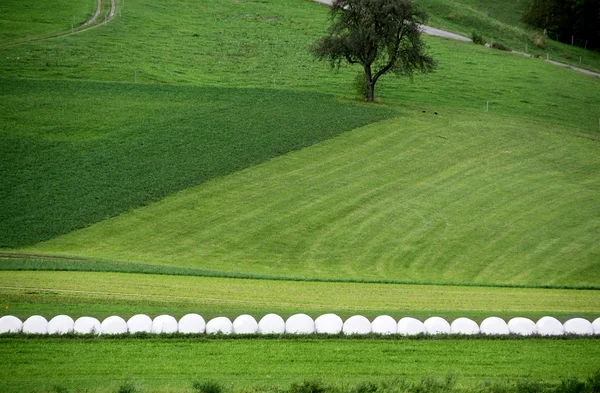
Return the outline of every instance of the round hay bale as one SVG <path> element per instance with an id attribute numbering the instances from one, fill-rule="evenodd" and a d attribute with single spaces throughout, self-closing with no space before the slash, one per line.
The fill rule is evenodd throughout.
<path id="1" fill-rule="evenodd" d="M 28 318 L 23 324 L 23 333 L 30 334 L 48 334 L 48 322 L 43 316 L 35 315 Z"/>
<path id="2" fill-rule="evenodd" d="M 399 320 L 398 325 L 398 330 L 397 328 L 398 333 L 405 336 L 412 335 L 424 334 L 427 332 L 424 323 L 417 319 L 410 317 L 404 317 Z"/>
<path id="3" fill-rule="evenodd" d="M 101 334 L 101 324 L 96 318 L 83 316 L 77 319 L 74 324 L 74 332 L 78 334 L 91 334 L 93 333 L 98 335 Z"/>
<path id="4" fill-rule="evenodd" d="M 305 334 L 311 334 L 315 332 L 315 326 L 314 322 L 311 317 L 305 314 L 295 314 L 288 318 L 285 324 L 285 332 L 289 334 L 296 334 L 300 335 Z"/>
<path id="5" fill-rule="evenodd" d="M 363 335 L 371 333 L 371 324 L 369 320 L 365 317 L 360 315 L 356 315 L 347 319 L 344 323 L 342 331 L 346 335 Z"/>
<path id="6" fill-rule="evenodd" d="M 444 319 L 440 317 L 435 317 L 435 316 L 427 319 L 424 323 L 426 330 L 427 334 L 435 335 L 440 334 L 450 334 L 450 324 Z"/>
<path id="7" fill-rule="evenodd" d="M 48 323 L 48 334 L 66 334 L 73 331 L 74 327 L 74 323 L 73 319 L 69 316 L 65 315 L 58 315 L 51 319 Z"/>
<path id="8" fill-rule="evenodd" d="M 480 328 L 476 322 L 468 318 L 461 317 L 456 319 L 451 323 L 450 328 L 450 334 L 471 335 L 480 334 Z"/>
<path id="9" fill-rule="evenodd" d="M 546 336 L 558 336 L 564 334 L 564 328 L 561 322 L 554 318 L 549 316 L 545 316 L 540 319 L 536 324 L 537 330 L 539 335 Z"/>
<path id="10" fill-rule="evenodd" d="M 152 323 L 152 333 L 157 334 L 170 334 L 178 332 L 178 324 L 177 320 L 173 317 L 169 315 L 160 315 L 155 317 Z"/>
<path id="11" fill-rule="evenodd" d="M 133 334 L 141 332 L 147 333 L 151 333 L 152 331 L 153 322 L 151 318 L 147 315 L 143 314 L 136 314 L 127 320 L 127 325 L 129 333 Z"/>
<path id="12" fill-rule="evenodd" d="M 592 323 L 585 319 L 581 318 L 573 318 L 564 323 L 563 327 L 566 334 L 585 335 L 594 335 L 594 329 Z"/>
<path id="13" fill-rule="evenodd" d="M 342 330 L 344 324 L 342 319 L 338 315 L 329 313 L 320 316 L 314 320 L 316 333 L 323 334 L 339 334 Z"/>
<path id="14" fill-rule="evenodd" d="M 535 323 L 531 320 L 527 318 L 520 317 L 516 317 L 511 319 L 508 323 L 509 332 L 513 334 L 524 336 L 528 336 L 533 335 L 537 333 L 537 327 Z"/>
<path id="15" fill-rule="evenodd" d="M 227 335 L 231 334 L 233 331 L 233 325 L 231 321 L 226 317 L 217 317 L 210 320 L 206 325 L 206 334 L 214 334 L 221 333 Z"/>
<path id="16" fill-rule="evenodd" d="M 249 315 L 245 314 L 239 316 L 234 320 L 233 325 L 233 334 L 256 334 L 258 331 L 258 324 L 254 317 Z"/>
<path id="17" fill-rule="evenodd" d="M 185 334 L 197 334 L 204 333 L 206 328 L 206 323 L 203 317 L 198 314 L 191 313 L 185 315 L 179 320 L 178 325 L 178 332 Z"/>
<path id="18" fill-rule="evenodd" d="M 600 318 L 596 318 L 592 323 L 593 328 L 594 330 L 594 334 L 600 334 Z"/>
<path id="19" fill-rule="evenodd" d="M 396 334 L 398 331 L 398 325 L 394 318 L 390 316 L 386 315 L 382 315 L 376 317 L 371 324 L 372 332 L 377 334 L 384 335 Z"/>
<path id="20" fill-rule="evenodd" d="M 261 334 L 284 334 L 286 325 L 282 317 L 276 314 L 271 313 L 266 315 L 259 321 L 258 328 L 258 332 Z"/>
<path id="21" fill-rule="evenodd" d="M 510 332 L 507 323 L 502 319 L 498 317 L 490 317 L 483 320 L 480 326 L 480 333 L 488 335 L 508 335 Z"/>
<path id="22" fill-rule="evenodd" d="M 16 317 L 11 315 L 7 315 L 0 318 L 0 334 L 9 333 L 17 333 L 22 331 L 23 327 L 23 323 L 20 319 Z"/>
<path id="23" fill-rule="evenodd" d="M 101 324 L 101 334 L 112 335 L 122 334 L 127 333 L 127 329 L 128 329 L 126 321 L 122 318 L 118 316 L 111 316 L 104 320 Z"/>

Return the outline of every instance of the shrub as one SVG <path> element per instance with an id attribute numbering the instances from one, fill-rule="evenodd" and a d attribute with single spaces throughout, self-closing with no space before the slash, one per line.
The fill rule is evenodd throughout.
<path id="1" fill-rule="evenodd" d="M 482 34 L 474 31 L 471 36 L 473 43 L 481 45 L 485 45 L 485 40 Z"/>
<path id="2" fill-rule="evenodd" d="M 289 393 L 325 393 L 330 389 L 320 381 L 305 381 L 301 384 L 295 383 L 290 387 Z"/>
<path id="3" fill-rule="evenodd" d="M 192 387 L 195 392 L 200 393 L 220 393 L 224 390 L 221 384 L 215 381 L 205 381 L 203 382 L 197 382 L 193 383 Z"/>
<path id="4" fill-rule="evenodd" d="M 495 42 L 491 44 L 491 47 L 500 50 L 507 51 L 511 51 L 511 49 L 502 43 L 500 42 Z"/>
<path id="5" fill-rule="evenodd" d="M 138 392 L 138 390 L 134 383 L 132 381 L 128 381 L 123 383 L 122 383 L 117 391 L 117 393 L 134 393 Z"/>
<path id="6" fill-rule="evenodd" d="M 364 382 L 359 384 L 352 389 L 351 393 L 374 393 L 378 391 L 378 387 L 375 383 L 371 382 Z"/>
<path id="7" fill-rule="evenodd" d="M 545 39 L 544 35 L 538 32 L 536 32 L 531 37 L 534 44 L 534 45 L 540 49 L 545 49 L 546 42 Z"/>

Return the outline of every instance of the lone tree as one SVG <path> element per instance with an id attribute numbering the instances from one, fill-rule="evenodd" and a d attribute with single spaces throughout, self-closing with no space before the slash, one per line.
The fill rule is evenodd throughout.
<path id="1" fill-rule="evenodd" d="M 425 46 L 421 38 L 420 25 L 427 20 L 427 14 L 417 8 L 408 0 L 334 0 L 330 11 L 332 20 L 328 35 L 317 40 L 314 44 L 312 50 L 315 56 L 321 60 L 329 60 L 332 67 L 340 67 L 342 60 L 352 64 L 360 64 L 364 68 L 365 84 L 364 94 L 367 101 L 374 101 L 374 93 L 375 85 L 381 76 L 389 71 L 412 78 L 415 71 L 425 73 L 431 71 L 435 66 L 434 60 L 425 54 Z"/>

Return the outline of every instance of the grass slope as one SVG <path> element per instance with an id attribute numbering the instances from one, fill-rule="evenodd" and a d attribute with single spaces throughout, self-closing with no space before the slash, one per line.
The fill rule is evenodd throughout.
<path id="1" fill-rule="evenodd" d="M 0 186 L 0 247 L 15 247 L 46 240 L 159 199 L 174 192 L 264 161 L 284 153 L 301 148 L 390 115 L 387 108 L 340 102 L 332 96 L 318 93 L 249 89 L 204 88 L 55 81 L 3 80 L 0 96 L 3 104 L 0 114 L 0 175 L 3 180 Z"/>
<path id="2" fill-rule="evenodd" d="M 367 279 L 391 279 L 407 281 L 532 284 L 595 285 L 600 278 L 597 235 L 600 221 L 596 207 L 599 184 L 594 175 L 600 166 L 598 143 L 558 127 L 548 133 L 543 124 L 514 120 L 483 113 L 440 115 L 418 114 L 368 126 L 324 143 L 189 190 L 83 230 L 25 249 L 37 253 L 60 253 L 235 272 L 307 277 Z"/>
<path id="3" fill-rule="evenodd" d="M 0 46 L 15 42 L 61 32 L 70 31 L 72 27 L 76 27 L 88 20 L 94 13 L 96 9 L 96 0 L 47 0 L 43 2 L 35 0 L 3 0 L 0 4 Z"/>
<path id="4" fill-rule="evenodd" d="M 397 319 L 406 316 L 425 318 L 436 315 L 452 320 L 463 315 L 480 321 L 489 316 L 499 316 L 508 319 L 517 316 L 525 316 L 536 320 L 545 315 L 552 315 L 565 320 L 578 315 L 593 320 L 599 316 L 600 291 L 545 289 L 468 287 L 450 286 L 343 283 L 300 282 L 242 279 L 89 272 L 4 272 L 0 276 L 0 294 L 2 313 L 14 315 L 24 319 L 35 314 L 41 314 L 48 318 L 61 314 L 68 314 L 74 318 L 87 315 L 102 319 L 114 314 L 127 318 L 140 312 L 154 316 L 164 313 L 179 317 L 191 312 L 201 313 L 206 319 L 224 315 L 232 318 L 248 313 L 257 318 L 274 311 L 285 317 L 300 312 L 307 313 L 315 318 L 324 313 L 334 312 L 345 318 L 357 314 L 373 318 L 386 313 Z"/>
<path id="5" fill-rule="evenodd" d="M 461 34 L 468 37 L 474 32 L 482 34 L 487 43 L 501 42 L 514 50 L 552 59 L 600 72 L 600 53 L 578 47 L 565 44 L 546 38 L 544 48 L 537 48 L 534 40 L 538 37 L 543 37 L 542 32 L 536 32 L 519 21 L 522 13 L 522 4 L 520 0 L 457 0 L 453 1 L 437 0 L 414 0 L 429 13 L 431 19 L 429 23 L 436 27 Z M 584 45 L 585 38 L 576 36 L 577 43 Z"/>
<path id="6" fill-rule="evenodd" d="M 591 339 L 571 340 L 485 341 L 471 341 L 457 340 L 432 341 L 324 340 L 271 340 L 117 339 L 85 340 L 51 339 L 0 339 L 0 347 L 4 356 L 0 356 L 0 376 L 4 392 L 28 392 L 51 389 L 55 386 L 92 392 L 115 392 L 124 381 L 130 380 L 143 391 L 179 392 L 191 391 L 191 384 L 198 380 L 217 380 L 233 388 L 247 388 L 254 385 L 286 387 L 293 382 L 318 378 L 331 383 L 358 383 L 366 380 L 375 381 L 383 379 L 403 378 L 414 381 L 426 375 L 440 378 L 454 372 L 462 386 L 473 388 L 484 382 L 529 379 L 556 382 L 565 377 L 587 377 L 598 369 L 593 359 L 600 357 L 600 341 Z"/>

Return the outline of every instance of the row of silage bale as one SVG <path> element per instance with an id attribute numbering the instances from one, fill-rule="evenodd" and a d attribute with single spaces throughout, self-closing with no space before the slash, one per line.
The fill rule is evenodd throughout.
<path id="1" fill-rule="evenodd" d="M 600 334 L 600 317 L 593 322 L 580 318 L 573 318 L 563 324 L 553 317 L 544 317 L 535 322 L 527 318 L 518 317 L 511 319 L 508 323 L 497 317 L 486 318 L 480 325 L 468 318 L 457 318 L 451 323 L 440 317 L 432 317 L 422 321 L 408 316 L 397 321 L 386 315 L 379 316 L 371 322 L 366 317 L 358 315 L 353 316 L 344 321 L 336 314 L 324 314 L 314 320 L 306 314 L 294 314 L 286 320 L 276 314 L 267 314 L 258 322 L 251 316 L 246 314 L 238 316 L 233 322 L 227 317 L 216 317 L 206 322 L 199 314 L 187 314 L 178 321 L 170 315 L 160 315 L 153 319 L 143 313 L 133 316 L 126 321 L 118 316 L 111 316 L 101 322 L 93 317 L 82 317 L 75 320 L 66 315 L 59 315 L 48 321 L 40 315 L 31 316 L 24 322 L 13 316 L 0 317 L 0 334 L 5 333 L 23 332 L 29 334 L 64 334 L 72 332 L 79 334 L 108 334 L 142 333 L 227 334 L 331 334 L 362 335 L 372 333 L 384 335 L 391 334 L 398 334 L 406 336 L 422 334 L 501 335 L 515 334 L 524 336 L 536 334 L 546 336 L 569 334 L 580 335 Z"/>

